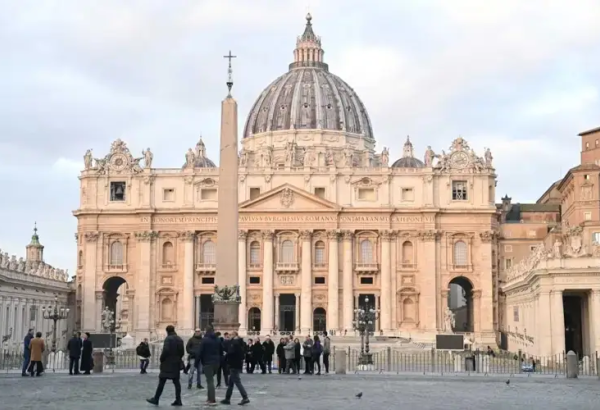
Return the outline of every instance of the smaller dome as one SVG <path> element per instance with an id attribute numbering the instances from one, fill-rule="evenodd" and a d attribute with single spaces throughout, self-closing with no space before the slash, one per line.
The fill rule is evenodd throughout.
<path id="1" fill-rule="evenodd" d="M 214 162 L 206 156 L 206 149 L 205 145 L 202 140 L 201 136 L 200 139 L 196 145 L 194 153 L 194 168 L 217 168 Z M 183 165 L 184 169 L 187 165 L 187 163 Z"/>
<path id="2" fill-rule="evenodd" d="M 414 153 L 413 146 L 408 136 L 407 135 L 407 139 L 404 145 L 403 152 L 403 157 L 399 159 L 393 163 L 392 168 L 424 168 L 424 163 L 418 159 L 414 157 Z"/>

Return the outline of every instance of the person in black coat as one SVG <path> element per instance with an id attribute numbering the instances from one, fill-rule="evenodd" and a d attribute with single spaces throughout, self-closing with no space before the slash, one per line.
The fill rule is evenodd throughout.
<path id="1" fill-rule="evenodd" d="M 69 374 L 71 375 L 75 374 L 76 375 L 80 374 L 79 369 L 79 362 L 81 355 L 82 345 L 81 336 L 79 332 L 73 333 L 73 337 L 68 341 L 67 348 L 69 355 Z"/>
<path id="2" fill-rule="evenodd" d="M 251 348 L 252 358 L 253 360 L 250 373 L 254 372 L 256 364 L 258 364 L 261 370 L 262 374 L 266 373 L 264 361 L 264 350 L 263 346 L 258 337 L 257 337 L 254 343 Z"/>
<path id="3" fill-rule="evenodd" d="M 233 386 L 237 387 L 242 397 L 242 401 L 238 405 L 244 405 L 249 403 L 248 395 L 241 382 L 241 377 L 245 352 L 243 340 L 239 338 L 238 333 L 234 331 L 226 353 L 226 362 L 230 372 L 228 386 L 225 399 L 221 401 L 221 404 L 230 404 L 230 400 L 233 392 Z"/>
<path id="4" fill-rule="evenodd" d="M 90 332 L 85 332 L 82 344 L 81 369 L 84 375 L 90 375 L 93 367 L 93 360 L 92 356 L 93 350 L 93 345 L 90 339 L 89 341 L 90 336 Z"/>
<path id="5" fill-rule="evenodd" d="M 253 339 L 248 339 L 248 342 L 244 344 L 245 359 L 246 365 L 246 373 L 249 374 L 253 373 L 254 365 L 255 367 L 254 360 L 252 353 Z"/>
<path id="6" fill-rule="evenodd" d="M 219 367 L 222 354 L 222 348 L 221 341 L 214 332 L 213 327 L 208 327 L 203 339 L 199 346 L 199 351 L 195 355 L 196 358 L 200 358 L 203 367 L 207 385 L 207 404 L 216 404 L 216 396 L 214 380 L 214 376 Z"/>
<path id="7" fill-rule="evenodd" d="M 162 393 L 167 380 L 172 380 L 175 387 L 176 400 L 171 404 L 174 406 L 182 406 L 181 395 L 180 373 L 183 368 L 183 358 L 185 351 L 183 340 L 176 334 L 173 325 L 166 326 L 167 336 L 164 341 L 163 349 L 160 358 L 160 367 L 159 382 L 154 397 L 146 400 L 147 402 L 158 406 L 160 397 Z"/>
<path id="8" fill-rule="evenodd" d="M 221 344 L 221 356 L 220 366 L 217 375 L 217 387 L 221 387 L 221 376 L 223 376 L 226 386 L 228 385 L 229 371 L 226 358 L 227 353 L 231 344 L 231 340 L 228 332 L 225 332 L 223 336 L 225 336 L 220 338 Z"/>
<path id="9" fill-rule="evenodd" d="M 149 364 L 149 360 L 151 356 L 151 352 L 149 346 L 147 338 L 144 338 L 142 342 L 137 346 L 136 350 L 136 354 L 138 355 L 140 362 L 140 374 L 147 374 L 147 368 Z"/>
<path id="10" fill-rule="evenodd" d="M 270 336 L 266 336 L 266 338 L 263 344 L 264 357 L 263 362 L 266 363 L 266 367 L 268 371 L 269 374 L 271 374 L 272 363 L 274 352 L 275 354 L 275 347 L 274 343 L 271 339 Z M 263 372 L 264 374 L 264 369 Z"/>
<path id="11" fill-rule="evenodd" d="M 281 338 L 279 343 L 276 349 L 277 356 L 278 358 L 278 370 L 280 374 L 285 372 L 285 367 L 286 361 L 285 356 L 285 352 L 284 348 L 285 344 L 284 338 Z"/>

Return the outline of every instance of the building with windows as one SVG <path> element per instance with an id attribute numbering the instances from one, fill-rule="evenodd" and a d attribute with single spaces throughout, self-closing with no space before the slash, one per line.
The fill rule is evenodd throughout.
<path id="1" fill-rule="evenodd" d="M 580 164 L 569 170 L 563 178 L 551 185 L 535 204 L 512 204 L 510 198 L 504 197 L 499 208 L 501 217 L 499 247 L 500 283 L 499 303 L 501 344 L 507 349 L 513 351 L 521 350 L 532 356 L 550 356 L 573 350 L 581 356 L 594 356 L 600 349 L 600 207 L 598 185 L 600 181 L 600 127 L 580 134 L 582 143 Z"/>
<path id="2" fill-rule="evenodd" d="M 355 89 L 328 70 L 322 46 L 308 15 L 304 33 L 298 37 L 289 70 L 266 87 L 248 113 L 239 158 L 239 235 L 237 245 L 241 301 L 239 316 L 242 332 L 294 332 L 303 334 L 320 329 L 353 335 L 354 309 L 368 302 L 382 311 L 373 328 L 379 334 L 393 336 L 410 334 L 414 340 L 432 341 L 443 328 L 447 305 L 464 311 L 454 330 L 469 333 L 478 342 L 494 344 L 497 325 L 497 270 L 495 264 L 499 224 L 495 196 L 496 177 L 489 149 L 480 158 L 461 137 L 448 141 L 449 147 L 430 148 L 417 160 L 410 139 L 404 140 L 398 160 L 391 162 L 388 147 L 376 152 L 376 142 L 369 116 Z M 83 331 L 99 332 L 102 307 L 115 307 L 133 337 L 159 337 L 167 324 L 179 324 L 179 334 L 190 335 L 193 326 L 203 327 L 212 321 L 216 266 L 217 204 L 220 188 L 218 170 L 208 157 L 203 140 L 187 151 L 184 167 L 161 169 L 152 167 L 154 154 L 148 149 L 141 158 L 133 158 L 125 142 L 117 139 L 105 157 L 94 159 L 88 150 L 80 177 L 81 202 L 74 214 L 78 220 L 77 298 L 82 308 L 79 318 Z"/>
<path id="3" fill-rule="evenodd" d="M 55 306 L 55 298 L 58 298 L 59 306 L 73 308 L 70 298 L 71 289 L 67 271 L 55 268 L 45 263 L 43 255 L 44 247 L 40 242 L 36 227 L 30 244 L 26 246 L 26 257 L 22 258 L 0 251 L 0 348 L 4 350 L 22 349 L 22 342 L 29 328 L 43 332 L 43 336 L 50 344 L 53 336 L 53 322 L 43 318 L 43 309 Z M 57 347 L 62 347 L 68 338 L 68 334 L 74 327 L 75 312 L 70 313 L 70 319 L 57 322 Z"/>

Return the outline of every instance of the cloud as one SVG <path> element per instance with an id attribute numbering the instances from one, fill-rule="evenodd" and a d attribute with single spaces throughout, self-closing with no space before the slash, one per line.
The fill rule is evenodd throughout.
<path id="1" fill-rule="evenodd" d="M 218 161 L 220 102 L 225 94 L 227 61 L 222 58 L 230 49 L 239 57 L 234 61 L 234 93 L 240 105 L 240 134 L 248 111 L 264 87 L 288 69 L 297 35 L 303 30 L 307 1 L 178 0 L 175 4 L 149 0 L 23 1 L 0 4 L 0 46 L 3 51 L 0 80 L 0 182 L 12 200 L 0 202 L 0 211 L 7 217 L 0 235 L 0 247 L 22 255 L 31 235 L 31 225 L 37 219 L 49 263 L 66 268 L 75 264 L 73 234 L 77 224 L 70 212 L 79 206 L 79 182 L 77 177 L 85 150 L 92 149 L 96 158 L 106 154 L 113 139 L 124 138 L 134 155 L 151 146 L 157 167 L 181 167 L 185 151 L 203 135 L 211 159 Z M 439 153 L 461 134 L 481 154 L 484 147 L 491 147 L 498 176 L 498 196 L 507 193 L 516 201 L 533 201 L 579 160 L 578 132 L 598 126 L 598 79 L 600 75 L 600 4 L 595 0 L 570 2 L 540 0 L 483 2 L 473 0 L 364 3 L 358 0 L 311 0 L 314 29 L 322 40 L 329 69 L 350 84 L 366 104 L 379 147 L 390 146 L 392 159 L 400 155 L 406 135 L 410 135 L 419 158 L 429 144 Z"/>

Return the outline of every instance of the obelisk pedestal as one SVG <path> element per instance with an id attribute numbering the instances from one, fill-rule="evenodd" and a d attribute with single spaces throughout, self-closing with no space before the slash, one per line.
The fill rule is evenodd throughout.
<path id="1" fill-rule="evenodd" d="M 219 175 L 218 210 L 217 237 L 217 257 L 215 293 L 213 297 L 214 309 L 214 317 L 213 326 L 216 331 L 227 332 L 239 329 L 239 307 L 240 301 L 238 280 L 238 184 L 238 152 L 237 145 L 238 134 L 237 126 L 238 122 L 237 103 L 231 95 L 231 88 L 233 84 L 231 77 L 231 52 L 225 57 L 229 59 L 229 80 L 227 84 L 230 92 L 222 104 Z"/>

